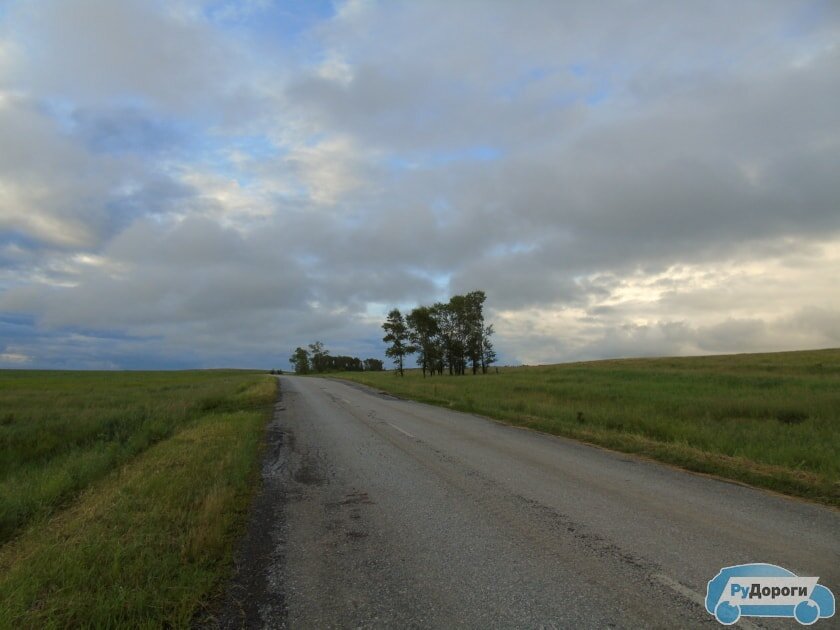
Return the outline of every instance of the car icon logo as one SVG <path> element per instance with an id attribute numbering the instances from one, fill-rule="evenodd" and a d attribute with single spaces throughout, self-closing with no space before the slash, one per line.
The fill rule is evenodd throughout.
<path id="1" fill-rule="evenodd" d="M 743 616 L 793 618 L 803 625 L 811 625 L 819 619 L 833 617 L 835 610 L 834 594 L 826 587 L 817 583 L 820 578 L 799 576 L 788 570 L 773 564 L 755 563 L 724 567 L 707 585 L 706 610 L 724 625 L 733 625 Z"/>

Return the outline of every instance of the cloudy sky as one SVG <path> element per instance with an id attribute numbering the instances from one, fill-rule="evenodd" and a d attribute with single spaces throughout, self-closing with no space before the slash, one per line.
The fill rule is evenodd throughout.
<path id="1" fill-rule="evenodd" d="M 245 366 L 286 368 L 289 350 L 319 338 L 335 353 L 382 357 L 380 324 L 385 310 L 443 299 L 453 292 L 484 289 L 503 363 L 541 363 L 616 356 L 701 354 L 840 346 L 840 2 L 746 0 L 573 2 L 170 0 L 0 0 L 0 367 L 116 368 Z"/>

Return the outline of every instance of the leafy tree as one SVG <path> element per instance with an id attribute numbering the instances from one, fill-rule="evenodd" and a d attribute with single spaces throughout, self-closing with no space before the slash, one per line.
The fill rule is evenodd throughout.
<path id="1" fill-rule="evenodd" d="M 483 309 L 486 298 L 485 292 L 476 290 L 463 295 L 454 295 L 445 303 L 440 302 L 430 306 L 418 306 L 405 317 L 405 323 L 413 350 L 419 353 L 417 361 L 424 374 L 442 374 L 447 367 L 450 375 L 464 375 L 469 365 L 473 374 L 486 373 L 488 365 L 496 361 L 496 355 L 489 337 L 493 334 L 493 327 L 485 325 Z"/>
<path id="2" fill-rule="evenodd" d="M 294 367 L 296 374 L 308 374 L 311 370 L 309 353 L 304 349 L 300 347 L 297 347 L 289 360 Z"/>
<path id="3" fill-rule="evenodd" d="M 464 295 L 456 295 L 451 297 L 448 306 L 452 335 L 450 346 L 452 354 L 451 360 L 453 364 L 452 368 L 457 376 L 465 373 L 467 361 L 467 350 L 469 330 L 468 321 L 468 303 Z"/>
<path id="4" fill-rule="evenodd" d="M 373 358 L 365 359 L 363 363 L 365 371 L 383 371 L 383 363 L 381 360 Z"/>
<path id="5" fill-rule="evenodd" d="M 363 367 L 362 362 L 358 357 L 354 357 L 343 355 L 333 356 L 327 355 L 324 360 L 325 366 L 325 371 L 362 371 Z"/>
<path id="6" fill-rule="evenodd" d="M 464 296 L 463 317 L 463 326 L 467 358 L 472 364 L 472 374 L 477 374 L 478 370 L 483 364 L 483 340 L 485 332 L 483 310 L 483 305 L 486 299 L 486 294 L 482 291 L 473 291 Z"/>
<path id="7" fill-rule="evenodd" d="M 300 374 L 307 374 L 311 372 L 321 373 L 332 371 L 361 371 L 365 370 L 378 371 L 383 370 L 383 361 L 376 359 L 367 359 L 363 362 L 360 358 L 344 355 L 332 356 L 321 341 L 316 341 L 308 346 L 309 350 L 298 347 L 290 359 L 290 363 L 295 366 L 295 373 Z"/>
<path id="8" fill-rule="evenodd" d="M 395 360 L 400 376 L 404 376 L 404 357 L 417 351 L 410 343 L 407 326 L 401 312 L 397 309 L 393 309 L 388 315 L 386 322 L 381 326 L 386 333 L 382 340 L 391 344 L 385 351 L 385 355 Z"/>
<path id="9" fill-rule="evenodd" d="M 482 341 L 482 373 L 486 375 L 488 367 L 492 364 L 496 362 L 497 356 L 491 340 L 490 338 L 494 332 L 492 323 L 484 329 Z"/>
<path id="10" fill-rule="evenodd" d="M 459 373 L 461 349 L 460 344 L 459 326 L 457 310 L 458 304 L 453 302 L 453 297 L 449 303 L 436 303 L 434 307 L 437 317 L 439 332 L 439 348 L 450 375 Z"/>
<path id="11" fill-rule="evenodd" d="M 414 309 L 406 316 L 405 320 L 409 330 L 409 336 L 419 355 L 417 361 L 422 369 L 423 376 L 426 377 L 426 371 L 433 375 L 438 346 L 436 340 L 439 330 L 436 314 L 433 307 L 421 306 Z"/>
<path id="12" fill-rule="evenodd" d="M 432 372 L 436 372 L 442 376 L 447 365 L 447 352 L 449 347 L 447 334 L 444 325 L 445 312 L 447 308 L 447 304 L 437 303 L 430 307 L 430 315 L 435 323 L 435 334 L 431 341 L 432 346 L 430 360 Z"/>
<path id="13" fill-rule="evenodd" d="M 317 372 L 325 372 L 329 367 L 329 351 L 326 350 L 323 343 L 319 341 L 309 344 L 309 349 L 312 354 L 311 364 L 314 371 Z"/>

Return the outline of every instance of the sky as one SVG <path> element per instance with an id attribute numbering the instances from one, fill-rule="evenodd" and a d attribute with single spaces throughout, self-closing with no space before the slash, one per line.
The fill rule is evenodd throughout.
<path id="1" fill-rule="evenodd" d="M 485 290 L 500 363 L 533 364 L 628 356 L 687 355 L 839 347 L 840 332 L 840 2 L 753 0 L 566 2 L 448 1 L 0 0 L 0 367 L 90 369 L 287 367 L 290 350 L 318 339 L 335 354 L 383 357 L 381 321 L 392 306 L 407 309 L 475 289 Z"/>

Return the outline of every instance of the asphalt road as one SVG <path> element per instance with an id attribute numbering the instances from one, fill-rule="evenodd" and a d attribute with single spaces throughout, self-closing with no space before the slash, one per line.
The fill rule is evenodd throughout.
<path id="1" fill-rule="evenodd" d="M 222 626 L 311 628 L 408 627 L 439 628 L 632 628 L 721 627 L 702 607 L 707 582 L 724 566 L 750 562 L 769 562 L 814 577 L 840 595 L 840 513 L 835 510 L 682 471 L 637 458 L 455 412 L 395 398 L 334 379 L 283 377 L 263 473 L 264 483 L 239 560 L 239 572 Z M 795 627 L 792 621 L 763 623 L 770 627 Z M 818 622 L 816 627 L 836 627 L 837 618 Z"/>

